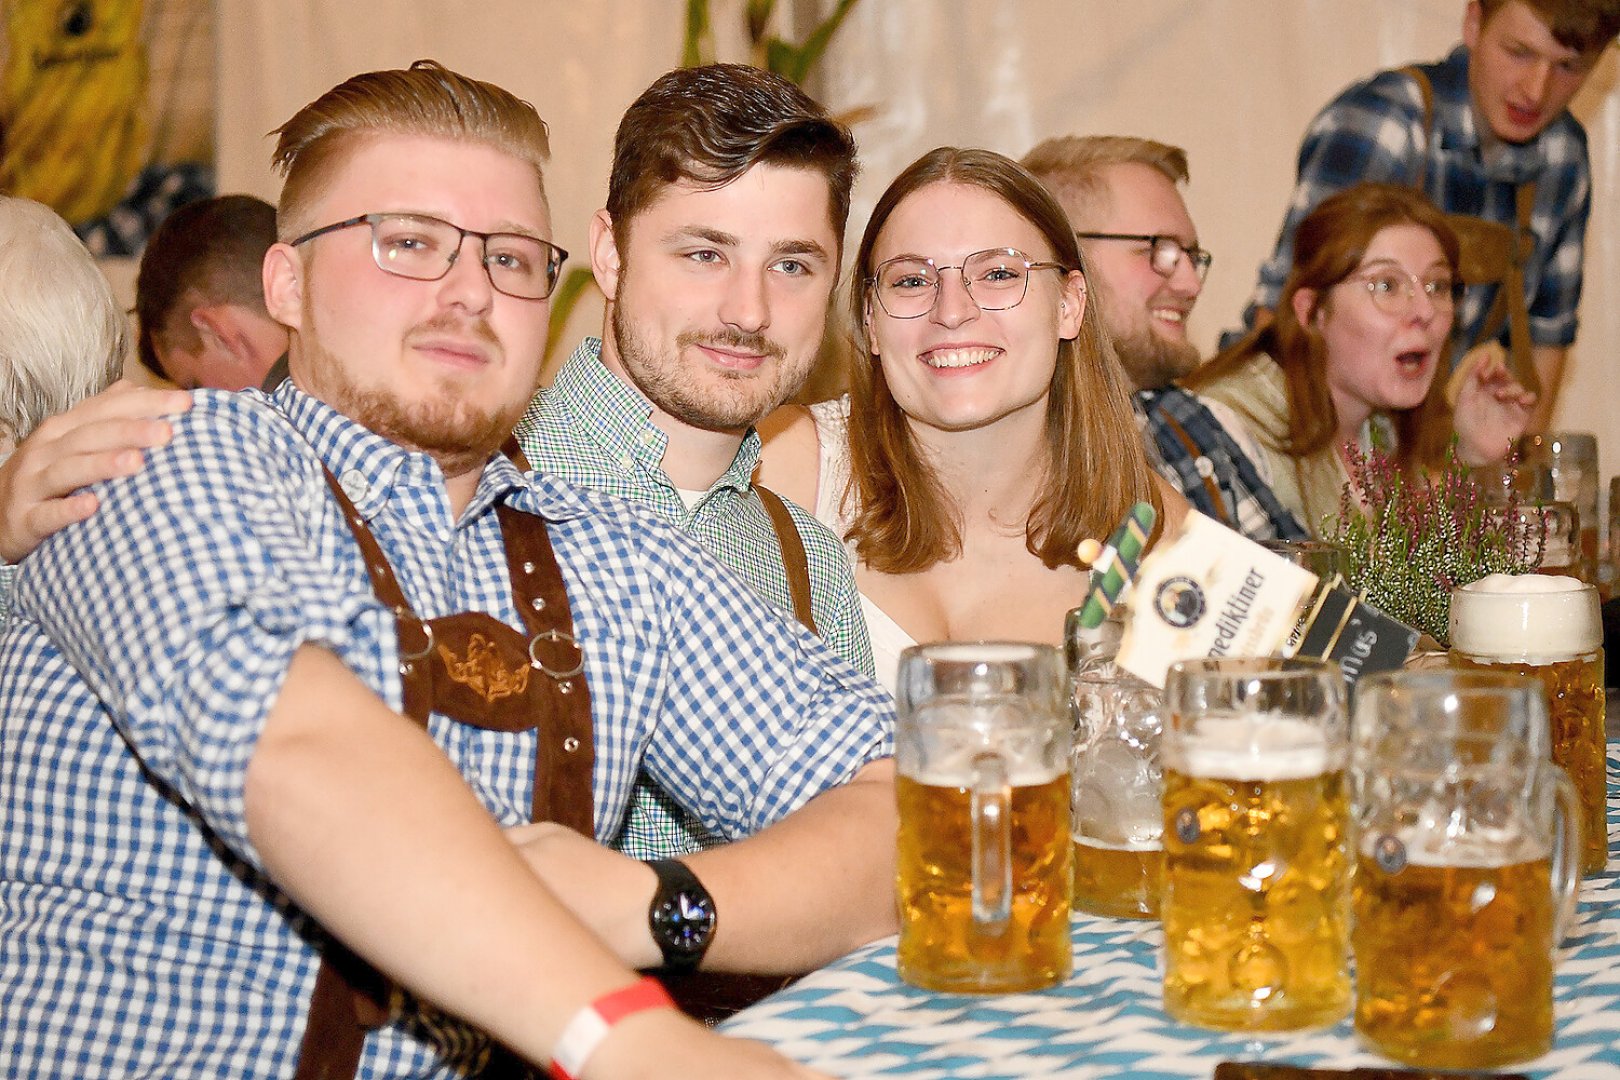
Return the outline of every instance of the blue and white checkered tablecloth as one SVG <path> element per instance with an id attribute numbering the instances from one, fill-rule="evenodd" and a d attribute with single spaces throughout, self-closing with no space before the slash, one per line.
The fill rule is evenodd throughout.
<path id="1" fill-rule="evenodd" d="M 1161 1010 L 1159 960 L 1162 935 L 1156 922 L 1120 920 L 1075 913 L 1071 925 L 1076 971 L 1064 985 L 1040 993 L 980 997 L 938 994 L 909 987 L 898 980 L 893 937 L 856 951 L 724 1023 L 723 1032 L 771 1044 L 787 1056 L 840 1078 L 903 1076 L 917 1080 L 1024 1080 L 1035 1076 L 1071 1080 L 1207 1080 L 1221 1060 L 1250 1060 L 1336 1068 L 1391 1065 L 1360 1047 L 1348 1018 L 1329 1030 L 1259 1039 L 1216 1034 L 1173 1021 Z M 1557 1028 L 1551 1053 L 1512 1070 L 1548 1080 L 1620 1080 L 1620 866 L 1613 850 L 1620 827 L 1620 742 L 1608 749 L 1610 870 L 1581 885 L 1578 918 L 1562 948 L 1554 986 Z"/>

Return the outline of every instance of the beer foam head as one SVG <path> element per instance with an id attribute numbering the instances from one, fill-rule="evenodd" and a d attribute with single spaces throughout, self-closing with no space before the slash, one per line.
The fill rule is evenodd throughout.
<path id="1" fill-rule="evenodd" d="M 1601 619 L 1596 589 L 1574 578 L 1566 576 L 1493 574 L 1455 590 L 1451 600 L 1450 633 L 1453 647 L 1466 654 L 1516 662 L 1544 663 L 1588 653 L 1601 646 Z"/>
<path id="2" fill-rule="evenodd" d="M 1204 716 L 1191 731 L 1182 731 L 1167 754 L 1175 768 L 1189 776 L 1238 780 L 1275 781 L 1311 778 L 1339 767 L 1343 753 L 1332 754 L 1328 734 L 1323 728 L 1298 718 L 1269 714 L 1241 716 Z"/>

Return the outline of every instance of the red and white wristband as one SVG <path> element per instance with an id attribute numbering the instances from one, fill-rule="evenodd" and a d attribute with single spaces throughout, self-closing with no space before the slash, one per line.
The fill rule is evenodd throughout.
<path id="1" fill-rule="evenodd" d="M 581 1009 L 570 1019 L 560 1036 L 552 1055 L 551 1073 L 555 1080 L 577 1080 L 590 1056 L 596 1051 L 614 1024 L 632 1014 L 650 1009 L 674 1007 L 674 1003 L 661 983 L 653 976 L 645 976 L 635 984 L 603 995 Z"/>

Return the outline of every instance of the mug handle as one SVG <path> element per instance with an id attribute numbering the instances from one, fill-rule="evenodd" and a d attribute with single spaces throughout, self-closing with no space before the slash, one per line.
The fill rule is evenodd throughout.
<path id="1" fill-rule="evenodd" d="M 1554 945 L 1560 944 L 1573 923 L 1577 905 L 1583 846 L 1583 814 L 1579 793 L 1565 770 L 1548 762 L 1542 767 L 1548 770 L 1555 787 L 1558 821 L 1555 825 L 1555 838 L 1551 859 L 1551 877 L 1555 900 Z"/>
<path id="2" fill-rule="evenodd" d="M 970 805 L 972 846 L 972 911 L 974 922 L 996 930 L 1010 920 L 1012 890 L 1010 818 L 1011 788 L 1005 759 L 998 753 L 986 750 L 974 757 Z"/>

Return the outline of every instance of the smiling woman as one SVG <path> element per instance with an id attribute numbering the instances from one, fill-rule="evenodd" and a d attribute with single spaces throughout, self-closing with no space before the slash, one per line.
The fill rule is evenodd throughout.
<path id="1" fill-rule="evenodd" d="M 1326 199 L 1298 226 L 1292 266 L 1274 322 L 1244 337 L 1186 379 L 1249 454 L 1282 502 L 1315 533 L 1328 515 L 1337 513 L 1347 474 L 1344 454 L 1353 444 L 1392 451 L 1403 470 L 1439 463 L 1455 433 L 1459 458 L 1471 466 L 1499 460 L 1526 425 L 1533 398 L 1510 376 L 1502 359 L 1492 357 L 1459 369 L 1448 384 L 1435 378 L 1447 358 L 1458 289 L 1459 243 L 1444 217 L 1420 192 L 1400 186 L 1361 184 Z"/>
<path id="2" fill-rule="evenodd" d="M 1066 610 L 1081 604 L 1088 579 L 1075 551 L 1082 538 L 1106 538 L 1136 500 L 1165 504 L 1138 440 L 1124 377 L 1089 300 L 1075 238 L 1064 212 L 1040 184 L 1012 160 L 985 150 L 937 148 L 898 176 L 877 203 L 856 256 L 851 312 L 865 356 L 857 359 L 848 398 L 782 412 L 760 427 L 766 441 L 765 482 L 810 506 L 848 542 L 881 680 L 892 682 L 899 651 L 915 641 L 997 638 L 1057 642 Z"/>

